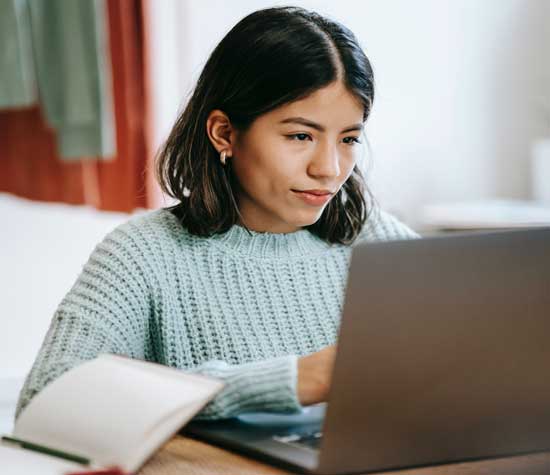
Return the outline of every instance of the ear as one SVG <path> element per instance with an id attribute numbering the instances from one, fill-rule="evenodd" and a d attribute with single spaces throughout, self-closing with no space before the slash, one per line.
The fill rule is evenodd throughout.
<path id="1" fill-rule="evenodd" d="M 206 122 L 206 129 L 209 139 L 216 150 L 220 153 L 225 149 L 228 157 L 232 157 L 232 147 L 235 141 L 235 132 L 226 114 L 222 111 L 218 109 L 215 109 L 210 112 Z"/>

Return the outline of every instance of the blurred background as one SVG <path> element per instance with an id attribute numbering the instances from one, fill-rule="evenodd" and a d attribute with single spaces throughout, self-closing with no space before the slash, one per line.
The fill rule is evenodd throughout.
<path id="1" fill-rule="evenodd" d="M 376 84 L 375 105 L 365 130 L 369 142 L 367 180 L 381 206 L 423 234 L 455 230 L 477 230 L 550 224 L 550 6 L 549 0 L 364 0 L 274 2 L 261 0 L 230 2 L 211 0 L 0 0 L 0 290 L 3 304 L 0 323 L 0 432 L 9 427 L 13 401 L 38 349 L 55 308 L 74 281 L 93 248 L 106 233 L 133 214 L 170 203 L 160 192 L 152 173 L 153 159 L 188 97 L 211 51 L 236 22 L 253 10 L 278 5 L 300 5 L 339 20 L 354 31 L 373 66 Z"/>

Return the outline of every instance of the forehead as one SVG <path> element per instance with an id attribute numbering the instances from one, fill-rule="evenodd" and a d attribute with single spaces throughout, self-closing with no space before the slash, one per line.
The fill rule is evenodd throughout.
<path id="1" fill-rule="evenodd" d="M 271 119 L 277 121 L 293 116 L 301 116 L 313 121 L 318 122 L 328 127 L 340 128 L 354 123 L 358 123 L 362 122 L 363 112 L 363 106 L 359 99 L 346 89 L 344 85 L 338 82 L 318 90 L 307 97 L 284 105 L 270 112 Z"/>

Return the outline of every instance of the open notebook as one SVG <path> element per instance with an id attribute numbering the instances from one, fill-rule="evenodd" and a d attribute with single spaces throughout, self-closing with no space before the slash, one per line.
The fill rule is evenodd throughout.
<path id="1" fill-rule="evenodd" d="M 51 383 L 35 396 L 18 417 L 12 435 L 4 437 L 0 446 L 0 459 L 2 463 L 2 475 L 62 474 L 70 471 L 117 466 L 129 473 L 137 471 L 153 453 L 208 403 L 223 388 L 224 383 L 216 379 L 186 372 L 158 364 L 110 354 L 102 354 L 69 370 Z"/>

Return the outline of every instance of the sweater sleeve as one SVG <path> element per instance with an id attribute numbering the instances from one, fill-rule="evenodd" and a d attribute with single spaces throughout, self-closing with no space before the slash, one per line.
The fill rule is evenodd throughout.
<path id="1" fill-rule="evenodd" d="M 224 361 L 212 360 L 190 370 L 192 371 L 218 378 L 224 381 L 226 386 L 217 396 L 196 415 L 195 419 L 209 420 L 232 417 L 245 412 L 254 412 L 258 411 L 284 413 L 297 413 L 303 408 L 297 397 L 297 355 L 289 355 L 281 357 L 235 365 L 230 365 Z"/>
<path id="2" fill-rule="evenodd" d="M 101 353 L 114 353 L 145 360 L 159 361 L 154 346 L 154 330 L 150 324 L 154 301 L 147 277 L 138 262 L 132 239 L 122 228 L 112 232 L 95 248 L 76 281 L 56 310 L 37 356 L 20 393 L 15 414 L 16 419 L 32 398 L 48 384 L 76 365 L 96 357 Z M 220 360 L 212 360 L 192 368 L 182 368 L 182 371 L 198 373 L 221 379 L 226 386 L 196 417 L 200 419 L 219 419 L 250 411 L 295 412 L 301 409 L 296 393 L 297 367 L 297 355 L 286 355 L 264 360 L 232 365 Z"/>
<path id="3" fill-rule="evenodd" d="M 116 230 L 110 233 L 95 248 L 73 286 L 58 306 L 31 369 L 26 378 L 18 399 L 15 414 L 16 419 L 31 399 L 49 383 L 71 368 L 102 353 L 116 353 L 139 359 L 145 359 L 150 355 L 147 347 L 149 306 L 146 279 L 137 262 L 133 260 L 129 247 L 129 239 L 124 237 L 124 231 Z"/>

